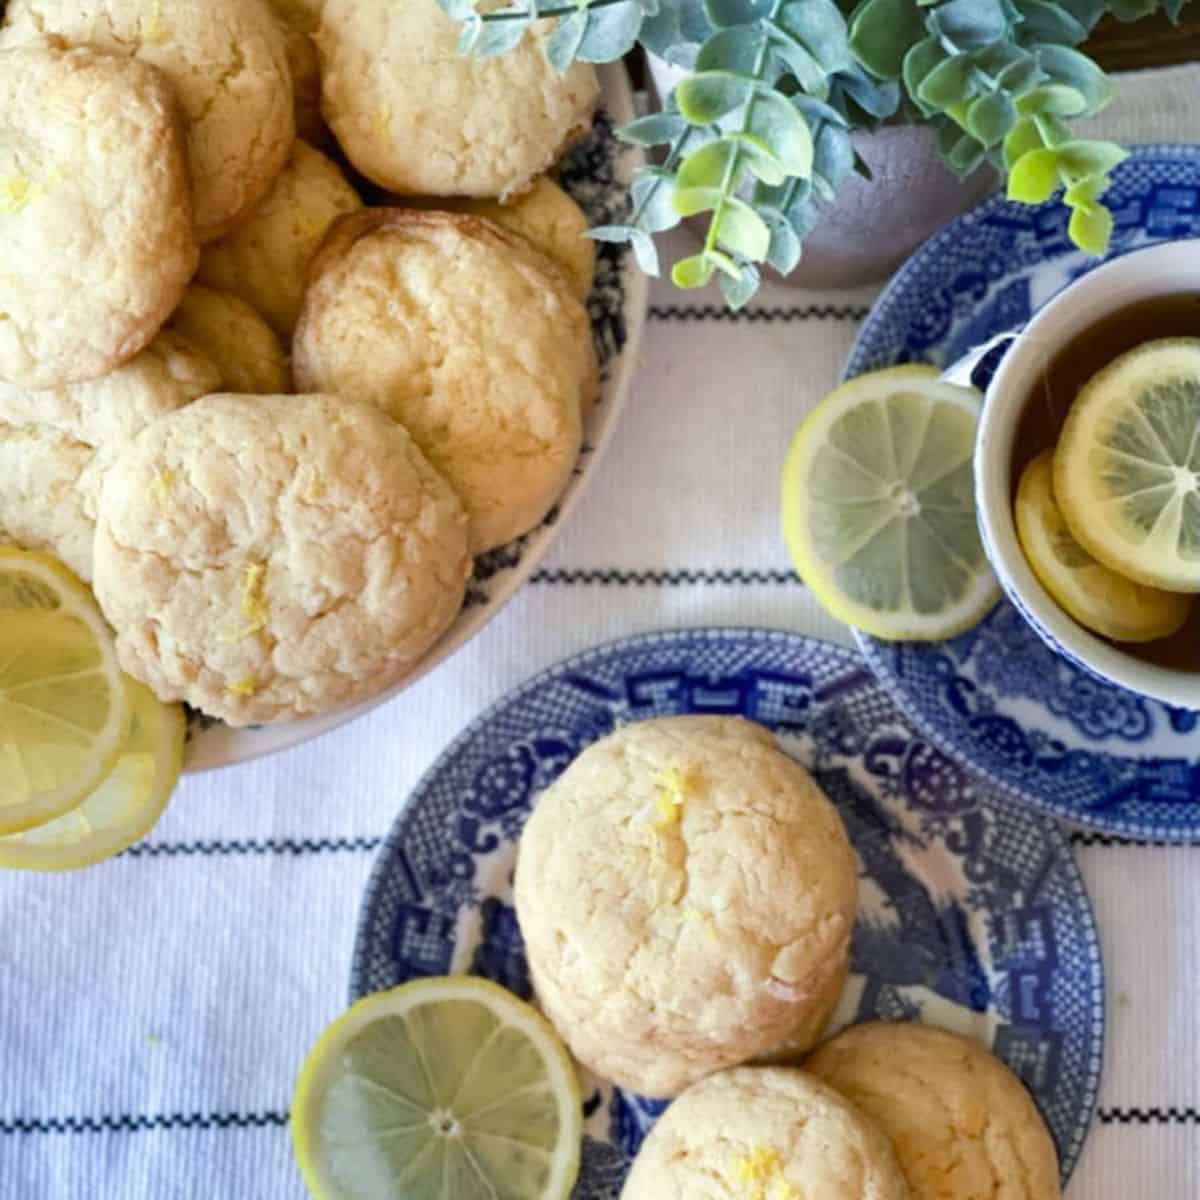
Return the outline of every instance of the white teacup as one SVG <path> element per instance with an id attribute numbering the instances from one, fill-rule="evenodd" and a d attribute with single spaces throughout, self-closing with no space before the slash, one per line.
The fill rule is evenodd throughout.
<path id="1" fill-rule="evenodd" d="M 1083 669 L 1122 687 L 1181 708 L 1200 709 L 1200 674 L 1151 664 L 1125 652 L 1088 631 L 1062 610 L 1037 580 L 1020 547 L 1015 527 L 1011 473 L 1014 442 L 1022 412 L 1049 360 L 1076 336 L 1107 316 L 1130 305 L 1160 296 L 1200 291 L 1200 243 L 1200 239 L 1166 243 L 1127 253 L 1093 270 L 1063 290 L 1037 312 L 1004 357 L 987 390 L 974 457 L 976 498 L 983 545 L 1007 595 L 1047 644 Z"/>

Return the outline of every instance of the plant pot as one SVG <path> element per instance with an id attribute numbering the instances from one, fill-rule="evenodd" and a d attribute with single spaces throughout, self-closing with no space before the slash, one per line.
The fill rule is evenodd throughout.
<path id="1" fill-rule="evenodd" d="M 937 152 L 935 134 L 926 126 L 896 124 L 853 134 L 855 147 L 874 173 L 871 182 L 854 173 L 839 187 L 836 203 L 824 210 L 820 223 L 804 240 L 803 256 L 796 270 L 780 281 L 788 285 L 813 289 L 848 288 L 883 281 L 931 234 L 980 200 L 997 186 L 997 173 L 988 165 L 961 180 L 946 167 Z M 687 72 L 648 54 L 652 104 L 656 107 Z M 688 223 L 701 237 L 705 226 L 702 217 Z"/>

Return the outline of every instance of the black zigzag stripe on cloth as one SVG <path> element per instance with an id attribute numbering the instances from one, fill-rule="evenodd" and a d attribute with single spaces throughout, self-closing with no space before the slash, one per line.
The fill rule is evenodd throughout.
<path id="1" fill-rule="evenodd" d="M 785 323 L 815 321 L 863 321 L 870 310 L 865 306 L 847 305 L 817 305 L 778 307 L 762 307 L 734 310 L 714 305 L 666 305 L 649 307 L 648 315 L 651 320 L 690 322 L 713 321 L 735 323 Z"/>
<path id="2" fill-rule="evenodd" d="M 282 1109 L 261 1112 L 240 1113 L 236 1112 L 142 1114 L 114 1114 L 95 1117 L 75 1116 L 0 1119 L 0 1135 L 139 1133 L 163 1130 L 220 1130 L 286 1126 L 289 1114 Z"/>
<path id="3" fill-rule="evenodd" d="M 616 568 L 540 569 L 531 576 L 531 583 L 549 585 L 591 585 L 625 587 L 708 585 L 800 585 L 800 579 L 794 571 L 775 569 L 716 568 L 712 569 L 695 568 L 628 570 Z"/>
<path id="4" fill-rule="evenodd" d="M 134 845 L 124 852 L 125 857 L 173 857 L 243 855 L 285 855 L 298 856 L 323 853 L 373 851 L 381 845 L 382 837 L 356 837 L 352 838 L 282 839 L 181 842 L 146 842 Z"/>

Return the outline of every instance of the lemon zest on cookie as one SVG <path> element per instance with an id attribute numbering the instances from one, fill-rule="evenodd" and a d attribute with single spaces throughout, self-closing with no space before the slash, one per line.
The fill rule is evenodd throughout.
<path id="1" fill-rule="evenodd" d="M 162 468 L 156 472 L 149 486 L 149 491 L 162 509 L 169 510 L 174 507 L 173 490 L 176 478 L 172 471 L 166 468 Z"/>
<path id="2" fill-rule="evenodd" d="M 226 688 L 227 692 L 248 697 L 252 697 L 257 693 L 258 687 L 258 683 L 256 677 L 251 675 L 230 684 Z"/>
<path id="3" fill-rule="evenodd" d="M 162 19 L 162 0 L 151 0 L 148 13 L 142 23 L 141 32 L 141 41 L 146 44 L 158 44 L 166 40 L 167 31 Z"/>
<path id="4" fill-rule="evenodd" d="M 657 829 L 664 829 L 679 823 L 683 806 L 686 800 L 688 781 L 684 773 L 676 764 L 668 770 L 657 774 L 654 779 L 658 792 L 656 803 L 658 817 L 654 824 Z"/>
<path id="5" fill-rule="evenodd" d="M 737 1182 L 750 1189 L 744 1193 L 747 1200 L 767 1200 L 770 1185 L 777 1182 L 784 1183 L 790 1190 L 790 1185 L 781 1179 L 783 1161 L 778 1151 L 770 1145 L 760 1145 L 753 1148 L 748 1155 L 736 1158 L 733 1163 L 733 1172 Z M 786 1200 L 786 1194 L 778 1200 Z"/>
<path id="6" fill-rule="evenodd" d="M 266 626 L 269 615 L 269 609 L 262 592 L 267 567 L 265 563 L 250 563 L 243 568 L 240 601 L 241 612 L 247 621 L 235 630 L 221 635 L 221 640 L 227 643 L 238 642 L 260 631 Z"/>
<path id="7" fill-rule="evenodd" d="M 310 468 L 306 485 L 301 497 L 307 502 L 313 502 L 323 496 L 327 490 L 325 481 L 316 470 Z"/>
<path id="8" fill-rule="evenodd" d="M 19 174 L 0 179 L 0 212 L 15 214 L 26 208 L 36 195 L 37 187 L 29 177 L 23 174 Z"/>
<path id="9" fill-rule="evenodd" d="M 719 939 L 711 914 L 692 906 L 686 906 L 679 913 L 680 924 L 697 923 L 702 925 L 709 940 L 715 942 Z"/>

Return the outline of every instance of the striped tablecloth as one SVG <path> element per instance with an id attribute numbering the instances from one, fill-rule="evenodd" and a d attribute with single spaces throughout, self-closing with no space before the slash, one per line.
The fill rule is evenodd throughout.
<path id="1" fill-rule="evenodd" d="M 657 284 L 640 374 L 622 427 L 594 486 L 536 579 L 472 645 L 405 695 L 350 727 L 276 759 L 185 781 L 152 838 L 111 864 L 70 877 L 0 876 L 0 1199 L 5 1200 L 171 1200 L 299 1200 L 305 1193 L 291 1161 L 285 1116 L 296 1071 L 311 1041 L 343 1007 L 358 903 L 376 847 L 421 771 L 474 714 L 530 674 L 597 642 L 655 628 L 727 623 L 789 628 L 849 644 L 848 632 L 820 612 L 790 572 L 777 528 L 776 476 L 790 431 L 836 377 L 874 291 L 821 295 L 767 288 L 747 311 L 731 317 L 708 296 L 685 296 Z M 1074 839 L 1102 930 L 1109 985 L 1109 1048 L 1099 1118 L 1069 1192 L 1071 1200 L 1196 1200 L 1200 1184 L 1200 849 L 1128 844 L 1089 834 Z M 1200 140 L 1200 66 L 1125 79 L 1121 100 L 1102 121 L 1106 131 L 1131 140 Z"/>

